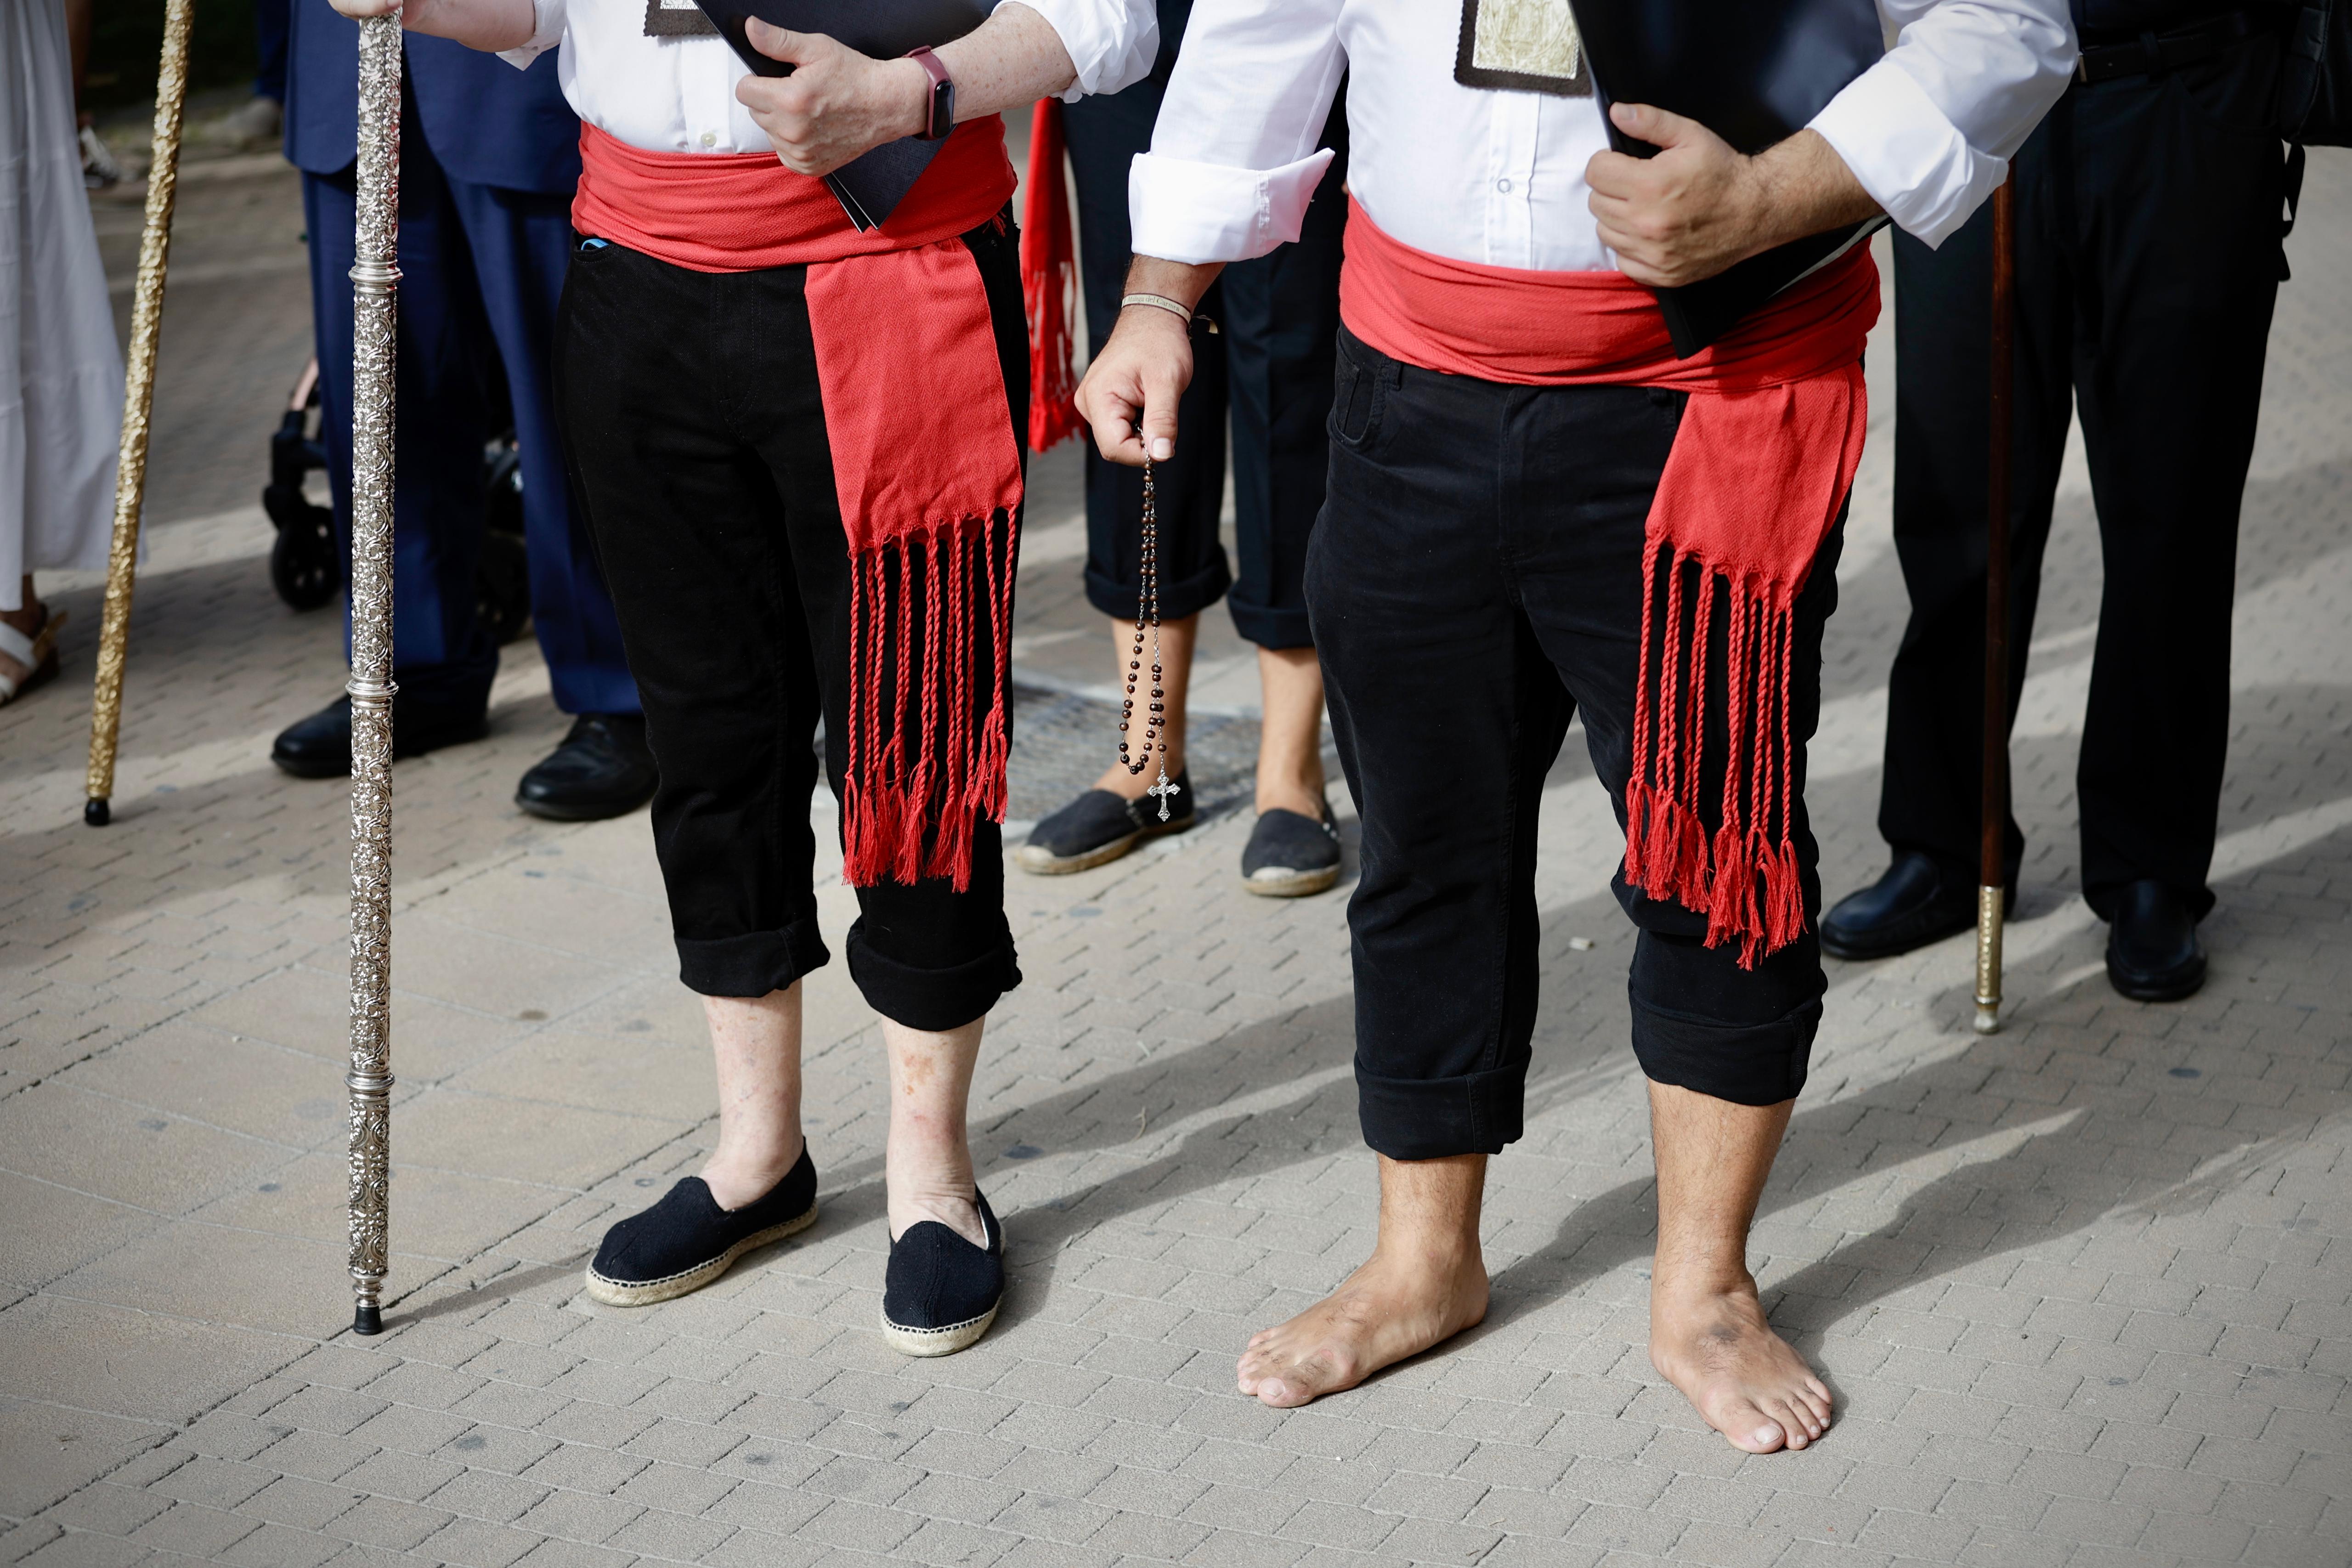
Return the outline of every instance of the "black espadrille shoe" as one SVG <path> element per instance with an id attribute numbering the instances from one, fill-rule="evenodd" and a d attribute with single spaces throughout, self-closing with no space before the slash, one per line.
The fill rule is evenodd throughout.
<path id="1" fill-rule="evenodd" d="M 597 1301 L 614 1306 L 642 1306 L 679 1297 L 717 1280 L 746 1252 L 808 1228 L 817 1216 L 817 1175 L 805 1146 L 788 1174 L 768 1194 L 737 1210 L 721 1209 L 699 1175 L 681 1179 L 654 1206 L 621 1221 L 609 1229 L 585 1274 L 585 1293 Z"/>
<path id="2" fill-rule="evenodd" d="M 1285 808 L 1274 808 L 1261 813 L 1245 847 L 1241 865 L 1243 888 L 1248 892 L 1265 897 L 1301 897 L 1321 892 L 1337 883 L 1341 868 L 1341 851 L 1336 823 L 1327 803 L 1321 810 L 1319 820 Z"/>
<path id="3" fill-rule="evenodd" d="M 925 1220 L 908 1227 L 890 1247 L 881 1318 L 882 1330 L 894 1349 L 914 1357 L 934 1357 L 956 1353 L 983 1338 L 997 1314 L 1003 1289 L 1003 1244 L 1002 1229 L 984 1195 L 975 1192 L 975 1201 L 990 1245 L 983 1250 L 942 1222 Z"/>
<path id="4" fill-rule="evenodd" d="M 1106 864 L 1132 851 L 1143 839 L 1189 830 L 1197 821 L 1188 769 L 1179 772 L 1171 783 L 1172 800 L 1148 795 L 1130 801 L 1105 789 L 1088 789 L 1059 810 L 1040 820 L 1027 842 L 1015 852 L 1015 862 L 1023 870 L 1042 875 L 1069 874 Z M 1168 819 L 1160 818 L 1164 804 Z"/>

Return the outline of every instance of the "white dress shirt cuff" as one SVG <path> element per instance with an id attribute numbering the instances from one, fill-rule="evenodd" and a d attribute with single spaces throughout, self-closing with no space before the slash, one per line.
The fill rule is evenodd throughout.
<path id="1" fill-rule="evenodd" d="M 1307 209 L 1335 153 L 1328 148 L 1269 172 L 1189 161 L 1150 153 L 1138 155 L 1131 165 L 1129 187 L 1131 245 L 1133 254 L 1192 264 L 1238 261 L 1265 255 L 1281 244 L 1297 240 Z"/>
<path id="2" fill-rule="evenodd" d="M 499 57 L 518 68 L 527 68 L 544 52 L 560 45 L 566 23 L 566 0 L 531 0 L 533 12 L 533 33 L 525 43 L 510 49 L 499 51 Z"/>
<path id="3" fill-rule="evenodd" d="M 1156 6 L 1148 0 L 1018 0 L 1043 16 L 1059 37 L 1076 71 L 1073 86 L 1059 96 L 1067 103 L 1090 95 L 1116 92 L 1149 75 L 1157 58 L 1160 41 Z"/>
<path id="4" fill-rule="evenodd" d="M 1997 189 L 2006 175 L 2006 162 L 1974 149 L 1924 88 L 1891 56 L 1849 84 L 1811 122 L 1896 225 L 1931 247 L 1939 246 Z"/>

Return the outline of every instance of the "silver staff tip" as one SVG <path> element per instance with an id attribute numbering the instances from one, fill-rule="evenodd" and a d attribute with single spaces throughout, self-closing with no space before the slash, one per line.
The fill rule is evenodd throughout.
<path id="1" fill-rule="evenodd" d="M 1976 1005 L 1974 1018 L 1974 1031 L 1980 1035 L 1990 1035 L 1999 1033 L 2001 1027 L 1999 1001 L 1988 1002 L 1979 998 Z"/>

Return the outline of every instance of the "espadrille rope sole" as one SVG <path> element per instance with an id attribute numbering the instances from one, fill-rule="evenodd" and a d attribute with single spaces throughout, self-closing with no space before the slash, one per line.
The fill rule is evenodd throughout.
<path id="1" fill-rule="evenodd" d="M 933 1329 L 912 1328 L 892 1322 L 885 1312 L 878 1318 L 887 1340 L 895 1350 L 911 1357 L 938 1357 L 955 1353 L 979 1342 L 987 1333 L 1000 1308 L 992 1304 L 984 1314 L 963 1322 Z"/>

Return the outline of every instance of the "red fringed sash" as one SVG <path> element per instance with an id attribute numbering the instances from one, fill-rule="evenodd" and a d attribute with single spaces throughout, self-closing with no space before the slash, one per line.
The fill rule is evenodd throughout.
<path id="1" fill-rule="evenodd" d="M 786 170 L 772 155 L 701 155 L 645 152 L 583 125 L 583 171 L 573 211 L 576 228 L 698 271 L 739 271 L 805 264 L 805 294 L 849 568 L 850 703 L 843 806 L 845 877 L 855 885 L 947 877 L 960 891 L 970 884 L 974 816 L 1001 822 L 1005 809 L 1006 718 L 1016 512 L 1023 497 L 1021 463 L 982 279 L 960 236 L 997 217 L 1013 190 L 999 119 L 961 125 L 887 224 L 859 234 L 821 182 Z M 992 682 L 985 717 L 976 717 L 975 679 Z"/>
<path id="2" fill-rule="evenodd" d="M 1877 271 L 1863 248 L 1789 290 L 1698 355 L 1676 360 L 1652 292 L 1621 272 L 1538 272 L 1471 264 L 1421 252 L 1385 235 L 1352 202 L 1340 291 L 1343 321 L 1360 339 L 1394 358 L 1431 370 L 1517 384 L 1631 384 L 1691 393 L 1647 518 L 1642 654 L 1635 710 L 1624 872 L 1629 884 L 1709 916 L 1708 945 L 1738 940 L 1743 966 L 1794 940 L 1804 927 L 1802 894 L 1792 834 L 1790 699 L 1795 600 L 1853 483 L 1867 422 L 1862 350 L 1880 308 Z M 1718 614 L 1726 619 L 1728 763 L 1719 784 L 1719 822 L 1710 842 L 1703 823 L 1701 763 L 1711 637 Z"/>
<path id="3" fill-rule="evenodd" d="M 1025 311 L 1029 324 L 1031 383 L 1027 439 L 1031 451 L 1042 453 L 1085 427 L 1073 402 L 1078 381 L 1075 314 L 1078 289 L 1065 165 L 1066 145 L 1061 100 L 1048 96 L 1034 104 L 1024 190 L 1021 255 Z"/>

